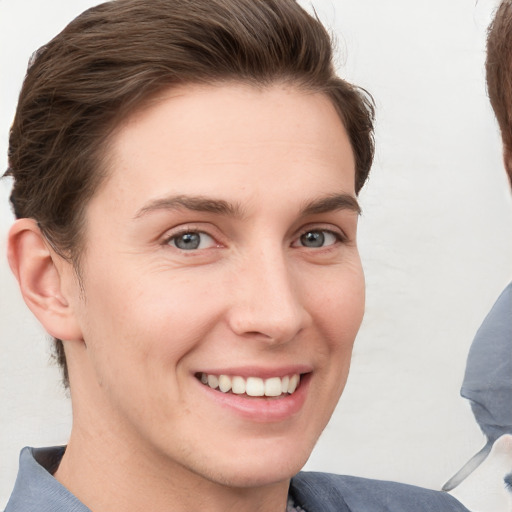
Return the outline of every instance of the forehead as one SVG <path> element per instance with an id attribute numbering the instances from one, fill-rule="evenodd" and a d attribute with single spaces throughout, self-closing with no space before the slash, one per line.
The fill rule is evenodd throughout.
<path id="1" fill-rule="evenodd" d="M 185 86 L 168 90 L 156 97 L 121 123 L 112 137 L 110 146 L 110 175 L 103 188 L 109 189 L 109 194 L 123 191 L 132 205 L 164 192 L 209 194 L 210 190 L 228 189 L 238 182 L 237 194 L 264 193 L 271 188 L 292 191 L 295 183 L 299 189 L 307 186 L 321 189 L 324 178 L 330 180 L 330 185 L 349 193 L 353 193 L 354 161 L 352 150 L 342 123 L 330 100 L 323 94 L 306 92 L 284 85 L 260 88 L 244 85 L 231 84 L 216 86 Z"/>

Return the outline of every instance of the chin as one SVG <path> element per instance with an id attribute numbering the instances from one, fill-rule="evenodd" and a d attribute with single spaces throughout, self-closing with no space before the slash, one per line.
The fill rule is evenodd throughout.
<path id="1" fill-rule="evenodd" d="M 272 468 L 269 463 L 263 467 L 251 467 L 251 463 L 247 462 L 244 467 L 240 467 L 235 470 L 228 470 L 211 475 L 210 480 L 214 481 L 228 487 L 244 489 L 245 488 L 252 488 L 269 486 L 289 481 L 292 477 L 298 473 L 305 463 L 295 464 L 283 464 L 278 467 L 274 464 Z"/>
<path id="2" fill-rule="evenodd" d="M 209 479 L 230 487 L 246 488 L 266 486 L 290 480 L 295 475 L 300 471 L 307 461 L 315 443 L 308 443 L 306 447 L 299 442 L 295 443 L 285 443 L 277 444 L 275 440 L 270 447 L 251 453 L 247 450 L 232 450 L 233 457 L 225 458 L 221 467 L 218 466 L 210 472 Z M 203 467 L 203 474 L 206 469 Z"/>

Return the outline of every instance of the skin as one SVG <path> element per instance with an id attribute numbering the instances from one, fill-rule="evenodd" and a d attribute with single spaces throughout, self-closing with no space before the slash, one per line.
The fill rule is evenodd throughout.
<path id="1" fill-rule="evenodd" d="M 290 477 L 302 468 L 338 401 L 347 378 L 353 344 L 364 310 L 364 279 L 356 243 L 358 211 L 354 187 L 354 158 L 347 134 L 331 102 L 324 96 L 281 85 L 260 89 L 236 84 L 209 87 L 189 86 L 167 91 L 121 124 L 112 138 L 109 176 L 87 206 L 85 229 L 86 250 L 81 261 L 82 291 L 71 265 L 52 252 L 30 220 L 19 221 L 11 232 L 10 260 L 28 303 L 51 334 L 65 340 L 70 374 L 74 423 L 68 448 L 55 477 L 94 511 L 226 510 L 267 511 L 284 510 Z M 203 385 L 197 377 L 198 372 L 268 376 L 304 373 L 299 394 L 284 399 L 242 398 L 248 409 Z M 199 233 L 199 248 L 186 251 L 177 247 L 184 233 Z M 306 234 L 325 240 L 318 246 L 310 246 Z"/>

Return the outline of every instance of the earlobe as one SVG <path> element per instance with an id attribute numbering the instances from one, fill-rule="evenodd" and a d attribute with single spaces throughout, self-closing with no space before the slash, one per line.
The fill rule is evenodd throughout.
<path id="1" fill-rule="evenodd" d="M 65 265 L 71 267 L 70 263 L 66 262 L 51 249 L 41 232 L 35 220 L 24 218 L 16 221 L 10 230 L 8 240 L 8 260 L 12 271 L 18 281 L 23 298 L 29 308 L 51 336 L 63 340 L 81 340 L 81 332 L 71 304 L 64 290 L 63 280 L 69 280 L 72 274 L 71 270 L 64 275 Z"/>

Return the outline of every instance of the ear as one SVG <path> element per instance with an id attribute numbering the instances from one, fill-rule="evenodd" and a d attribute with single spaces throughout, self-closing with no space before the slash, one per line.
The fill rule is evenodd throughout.
<path id="1" fill-rule="evenodd" d="M 64 281 L 76 280 L 71 264 L 55 253 L 44 238 L 35 220 L 24 218 L 16 221 L 9 232 L 8 241 L 8 260 L 12 271 L 18 281 L 23 298 L 29 308 L 50 335 L 61 340 L 82 340 L 82 335 L 79 326 L 69 299 L 64 290 L 71 288 L 64 285 Z M 73 287 L 78 288 L 76 282 Z"/>

